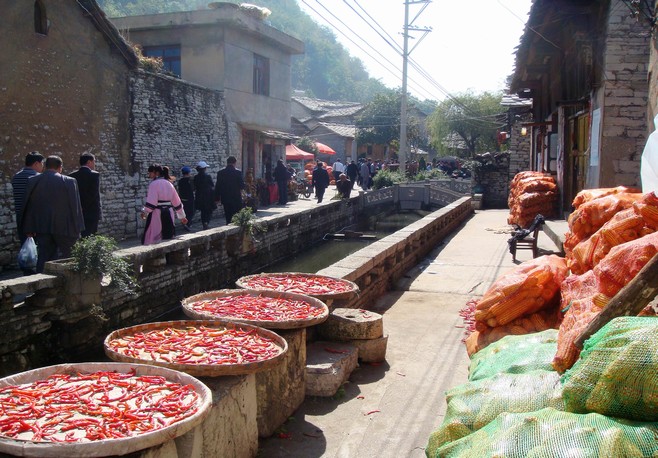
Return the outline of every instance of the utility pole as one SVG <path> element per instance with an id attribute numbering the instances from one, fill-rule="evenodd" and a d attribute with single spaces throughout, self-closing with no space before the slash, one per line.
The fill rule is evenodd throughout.
<path id="1" fill-rule="evenodd" d="M 425 27 L 421 28 L 413 26 L 413 23 L 429 4 L 432 0 L 405 0 L 405 17 L 403 31 L 403 59 L 402 82 L 401 107 L 400 134 L 400 141 L 398 155 L 401 172 L 406 173 L 405 164 L 407 157 L 407 107 L 408 103 L 407 96 L 407 74 L 408 58 L 411 53 L 431 30 L 431 27 Z M 419 31 L 424 33 L 419 40 L 411 50 L 408 49 L 409 31 Z M 422 8 L 416 15 L 413 20 L 409 23 L 409 4 L 423 4 Z"/>

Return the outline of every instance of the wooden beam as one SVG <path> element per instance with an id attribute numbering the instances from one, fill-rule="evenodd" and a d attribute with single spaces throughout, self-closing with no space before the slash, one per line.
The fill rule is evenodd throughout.
<path id="1" fill-rule="evenodd" d="M 574 343 L 577 348 L 582 349 L 585 341 L 592 335 L 614 318 L 622 316 L 637 316 L 658 294 L 658 254 L 656 254 L 627 285 L 622 288 L 590 323 L 577 339 Z"/>

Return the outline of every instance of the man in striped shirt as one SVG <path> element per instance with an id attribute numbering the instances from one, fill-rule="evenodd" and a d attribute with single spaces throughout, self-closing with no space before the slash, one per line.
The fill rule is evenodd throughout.
<path id="1" fill-rule="evenodd" d="M 44 156 L 37 152 L 29 152 L 25 158 L 25 166 L 22 170 L 15 174 L 12 180 L 12 184 L 18 233 L 21 245 L 25 242 L 26 237 L 21 228 L 21 222 L 25 195 L 29 178 L 37 175 L 42 172 Z"/>

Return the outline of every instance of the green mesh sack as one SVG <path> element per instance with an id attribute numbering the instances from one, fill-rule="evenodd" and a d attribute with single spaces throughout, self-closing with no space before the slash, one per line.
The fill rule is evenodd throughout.
<path id="1" fill-rule="evenodd" d="M 480 430 L 458 440 L 445 445 L 430 453 L 426 451 L 428 457 L 455 458 L 475 458 L 493 457 L 516 458 L 634 458 L 658 456 L 658 423 L 644 423 L 615 419 L 594 413 L 588 414 L 578 414 L 558 411 L 554 409 L 549 408 L 529 413 L 504 413 Z"/>
<path id="2" fill-rule="evenodd" d="M 482 379 L 500 373 L 524 373 L 539 369 L 553 371 L 551 363 L 557 351 L 557 330 L 549 329 L 541 332 L 523 335 L 509 335 L 493 343 L 476 353 L 471 359 L 469 370 L 469 380 L 473 381 Z"/>
<path id="3" fill-rule="evenodd" d="M 459 385 L 446 393 L 447 411 L 442 425 L 430 435 L 427 450 L 433 453 L 438 447 L 461 438 L 485 426 L 503 412 L 532 412 L 547 407 L 563 409 L 564 405 L 561 393 L 562 389 L 559 373 L 539 370 L 523 374 L 500 374 L 484 379 Z"/>
<path id="4" fill-rule="evenodd" d="M 579 360 L 562 378 L 566 410 L 579 413 L 595 412 L 610 416 L 641 421 L 658 421 L 658 319 L 654 317 L 620 317 L 612 320 L 586 341 Z"/>

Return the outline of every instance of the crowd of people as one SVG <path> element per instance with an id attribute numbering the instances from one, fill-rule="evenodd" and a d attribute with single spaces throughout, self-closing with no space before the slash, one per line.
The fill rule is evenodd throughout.
<path id="1" fill-rule="evenodd" d="M 22 246 L 30 237 L 35 241 L 37 254 L 36 265 L 23 268 L 25 275 L 43 272 L 46 262 L 71 256 L 72 248 L 78 239 L 96 234 L 102 215 L 100 184 L 100 174 L 96 169 L 96 157 L 88 151 L 79 156 L 79 169 L 68 175 L 63 174 L 63 160 L 57 154 L 46 157 L 37 152 L 31 152 L 26 155 L 24 167 L 12 177 L 12 184 L 18 236 Z M 151 164 L 147 171 L 149 182 L 145 202 L 140 214 L 145 223 L 144 231 L 141 238 L 142 244 L 147 245 L 173 238 L 175 234 L 175 218 L 179 219 L 185 230 L 192 230 L 193 217 L 198 211 L 202 229 L 208 229 L 212 214 L 220 203 L 223 207 L 227 225 L 243 205 L 242 192 L 245 186 L 241 170 L 236 168 L 237 158 L 230 156 L 225 167 L 217 173 L 216 185 L 206 171 L 209 166 L 205 161 L 199 161 L 196 166 L 197 173 L 192 177 L 190 167 L 186 166 L 181 169 L 182 176 L 176 187 L 169 167 L 158 164 Z"/>
<path id="2" fill-rule="evenodd" d="M 70 256 L 72 247 L 79 238 L 96 234 L 102 215 L 99 173 L 96 169 L 96 158 L 90 151 L 80 154 L 79 169 L 68 175 L 62 174 L 64 161 L 58 156 L 44 157 L 37 152 L 31 152 L 25 156 L 25 166 L 12 179 L 18 235 L 21 245 L 31 236 L 37 245 L 38 259 L 35 269 L 24 269 L 25 274 L 42 272 L 45 262 Z M 226 160 L 226 166 L 217 173 L 215 182 L 207 172 L 209 164 L 201 159 L 195 166 L 196 174 L 192 175 L 192 167 L 181 167 L 181 177 L 174 186 L 175 180 L 167 166 L 152 163 L 148 169 L 149 184 L 141 216 L 146 221 L 141 243 L 147 245 L 173 238 L 175 234 L 175 218 L 179 219 L 185 230 L 192 231 L 196 213 L 202 230 L 208 229 L 214 210 L 222 204 L 227 225 L 244 204 L 244 193 L 248 189 L 235 157 L 231 156 Z M 356 183 L 365 191 L 372 187 L 374 176 L 380 171 L 395 166 L 388 161 L 381 161 L 365 158 L 344 162 L 339 158 L 331 166 L 331 177 L 324 162 L 318 161 L 309 177 L 319 204 L 323 201 L 327 188 L 334 182 L 336 187 L 336 198 L 348 199 Z M 271 177 L 278 186 L 278 205 L 287 205 L 289 183 L 295 180 L 296 170 L 279 159 Z M 438 167 L 443 169 L 446 165 L 435 161 L 427 164 L 422 160 L 406 164 L 407 173 L 416 170 L 428 170 Z"/>

